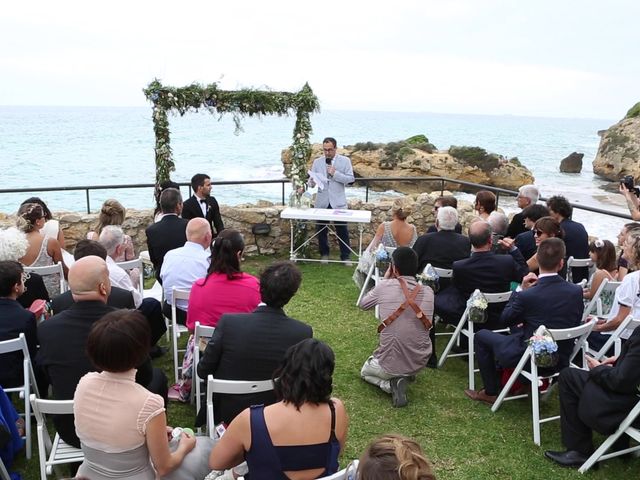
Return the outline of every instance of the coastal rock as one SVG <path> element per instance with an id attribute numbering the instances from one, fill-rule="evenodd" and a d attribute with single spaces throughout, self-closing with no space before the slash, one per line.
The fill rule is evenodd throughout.
<path id="1" fill-rule="evenodd" d="M 594 173 L 612 181 L 617 181 L 626 175 L 632 175 L 636 180 L 640 179 L 640 117 L 632 117 L 624 119 L 611 127 L 602 134 L 599 147 L 593 163 Z"/>
<path id="2" fill-rule="evenodd" d="M 497 155 L 486 155 L 492 160 L 484 163 L 467 161 L 454 156 L 447 150 L 423 149 L 426 143 L 420 148 L 408 143 L 396 142 L 392 145 L 404 145 L 390 154 L 388 146 L 393 144 L 358 144 L 337 149 L 338 153 L 351 157 L 355 177 L 414 177 L 439 176 L 515 190 L 526 184 L 534 183 L 534 178 L 531 172 L 516 159 L 506 159 Z M 370 182 L 371 188 L 382 191 L 391 189 L 406 194 L 414 195 L 424 192 L 436 191 L 441 188 L 441 181 L 416 181 L 410 182 L 386 181 Z M 289 171 L 291 164 L 291 152 L 285 148 L 281 156 L 286 175 Z M 322 155 L 322 144 L 314 144 L 311 156 L 312 160 Z M 457 184 L 446 184 L 447 189 L 461 189 Z"/>
<path id="3" fill-rule="evenodd" d="M 582 161 L 585 154 L 574 152 L 568 156 L 561 160 L 559 171 L 565 173 L 580 173 L 582 168 Z"/>

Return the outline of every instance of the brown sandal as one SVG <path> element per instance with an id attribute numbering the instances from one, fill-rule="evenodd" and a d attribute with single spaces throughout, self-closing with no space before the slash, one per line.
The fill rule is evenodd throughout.
<path id="1" fill-rule="evenodd" d="M 16 428 L 20 437 L 24 437 L 26 433 L 26 431 L 25 420 L 22 418 L 18 418 L 15 423 Z"/>

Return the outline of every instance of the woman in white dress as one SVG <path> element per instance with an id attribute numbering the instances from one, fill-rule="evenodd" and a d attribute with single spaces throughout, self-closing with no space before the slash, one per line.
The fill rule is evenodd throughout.
<path id="1" fill-rule="evenodd" d="M 42 207 L 44 215 L 46 221 L 43 228 L 39 232 L 47 237 L 56 239 L 60 245 L 60 249 L 65 250 L 65 240 L 63 231 L 60 227 L 59 221 L 53 218 L 53 215 L 44 201 L 38 197 L 31 197 L 22 202 L 22 204 L 33 203 L 39 204 Z"/>

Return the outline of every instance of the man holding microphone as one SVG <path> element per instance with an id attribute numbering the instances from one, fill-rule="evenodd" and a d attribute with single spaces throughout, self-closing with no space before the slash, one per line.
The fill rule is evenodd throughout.
<path id="1" fill-rule="evenodd" d="M 333 137 L 328 137 L 323 140 L 323 156 L 315 159 L 312 165 L 310 173 L 309 184 L 313 188 L 316 184 L 314 178 L 318 179 L 318 191 L 314 208 L 347 209 L 345 190 L 345 185 L 354 182 L 354 177 L 351 162 L 348 157 L 337 154 L 337 142 Z M 347 224 L 334 222 L 335 229 L 339 239 L 340 257 L 343 262 L 348 262 L 350 257 L 349 236 Z M 328 229 L 328 223 L 318 222 L 316 228 L 322 264 L 327 263 L 329 258 Z"/>

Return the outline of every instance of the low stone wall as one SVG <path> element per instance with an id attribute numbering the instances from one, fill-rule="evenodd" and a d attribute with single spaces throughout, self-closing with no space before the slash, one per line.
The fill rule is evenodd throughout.
<path id="1" fill-rule="evenodd" d="M 280 213 L 285 207 L 261 200 L 256 205 L 221 206 L 221 214 L 226 228 L 233 228 L 238 230 L 244 235 L 247 255 L 261 254 L 286 256 L 290 247 L 290 230 L 289 221 L 280 219 Z M 67 250 L 72 252 L 79 240 L 86 238 L 86 234 L 95 226 L 98 214 L 82 214 L 66 212 L 56 212 L 53 216 L 58 219 L 64 232 Z M 419 235 L 424 233 L 428 227 L 434 223 L 433 207 L 434 201 L 440 196 L 438 192 L 404 197 L 405 205 L 411 212 L 407 220 L 416 226 Z M 395 197 L 388 197 L 372 203 L 366 203 L 359 200 L 349 201 L 349 209 L 368 210 L 372 212 L 371 222 L 365 229 L 363 237 L 363 248 L 369 244 L 379 224 L 391 218 L 390 210 Z M 152 210 L 127 210 L 127 217 L 123 225 L 124 231 L 132 238 L 136 252 L 147 249 L 145 230 L 153 221 Z M 472 205 L 464 201 L 459 201 L 458 208 L 461 222 L 465 227 L 474 216 Z M 271 230 L 268 235 L 253 235 L 252 226 L 259 223 L 270 224 Z M 0 220 L 0 227 L 4 228 L 15 225 L 15 216 L 3 216 Z M 351 245 L 357 247 L 358 233 L 356 227 L 350 227 Z"/>

